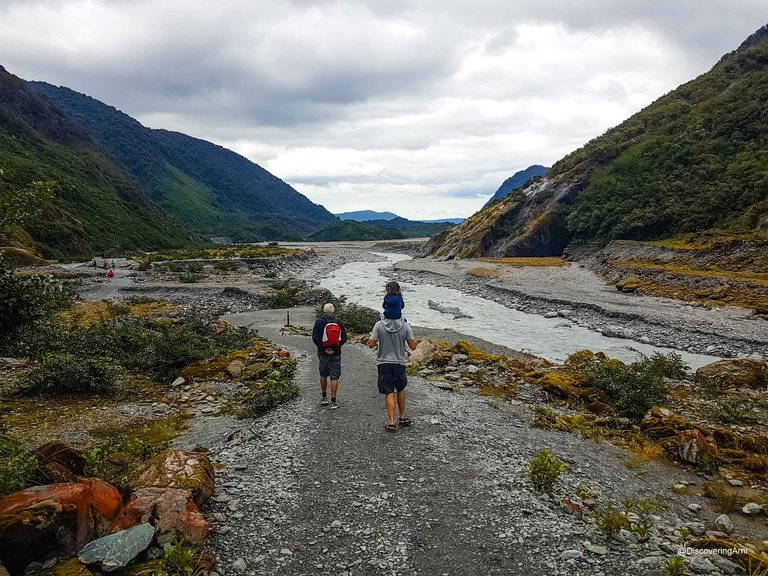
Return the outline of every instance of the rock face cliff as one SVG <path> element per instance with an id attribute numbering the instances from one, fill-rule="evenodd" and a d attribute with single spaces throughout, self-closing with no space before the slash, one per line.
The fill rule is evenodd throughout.
<path id="1" fill-rule="evenodd" d="M 448 258 L 482 256 L 549 256 L 562 254 L 567 246 L 582 243 L 606 243 L 612 240 L 654 240 L 691 232 L 714 229 L 746 232 L 768 228 L 768 52 L 768 25 L 749 37 L 737 50 L 724 56 L 710 71 L 672 91 L 617 126 L 557 162 L 546 176 L 486 207 L 455 228 L 431 238 L 422 254 Z"/>

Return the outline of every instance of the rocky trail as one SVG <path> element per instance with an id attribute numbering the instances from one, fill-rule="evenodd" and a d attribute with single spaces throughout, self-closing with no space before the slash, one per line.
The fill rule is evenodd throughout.
<path id="1" fill-rule="evenodd" d="M 627 468 L 623 451 L 607 443 L 597 444 L 569 434 L 532 428 L 529 408 L 515 402 L 499 405 L 470 391 L 446 392 L 415 376 L 409 379 L 409 410 L 414 426 L 386 433 L 383 403 L 375 387 L 375 353 L 358 343 L 345 346 L 338 411 L 318 406 L 317 360 L 309 337 L 280 334 L 286 312 L 277 310 L 227 316 L 227 322 L 251 325 L 301 359 L 296 379 L 302 391 L 299 398 L 254 421 L 239 421 L 227 416 L 199 415 L 189 432 L 177 441 L 180 447 L 207 446 L 219 467 L 216 492 L 205 510 L 214 531 L 208 547 L 219 558 L 218 571 L 225 574 L 412 574 L 435 575 L 474 574 L 634 574 L 661 566 L 677 550 L 675 528 L 686 522 L 711 522 L 717 514 L 706 506 L 696 513 L 686 509 L 691 497 L 671 493 L 670 486 L 681 481 L 696 485 L 702 479 L 685 470 L 651 462 L 640 468 Z M 646 544 L 609 542 L 594 526 L 560 509 L 560 497 L 575 498 L 577 489 L 613 500 L 651 498 L 666 505 L 659 533 Z M 531 456 L 547 446 L 570 465 L 554 500 L 534 492 L 525 474 Z M 293 324 L 310 326 L 313 320 L 310 308 L 291 310 Z"/>

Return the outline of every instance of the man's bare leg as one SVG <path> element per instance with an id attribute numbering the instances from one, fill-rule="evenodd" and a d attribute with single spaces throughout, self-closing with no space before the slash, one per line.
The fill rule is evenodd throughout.
<path id="1" fill-rule="evenodd" d="M 405 388 L 401 391 L 396 393 L 397 399 L 397 403 L 399 411 L 399 419 L 405 419 L 406 417 L 405 413 L 406 409 L 406 404 L 407 394 Z"/>
<path id="2" fill-rule="evenodd" d="M 325 377 L 321 376 L 320 378 L 320 382 L 321 392 L 323 396 L 326 396 L 327 392 L 328 379 Z"/>
<path id="3" fill-rule="evenodd" d="M 385 395 L 385 404 L 387 412 L 390 426 L 395 426 L 395 393 L 391 393 Z"/>
<path id="4" fill-rule="evenodd" d="M 339 380 L 331 380 L 330 385 L 331 383 L 331 398 L 336 398 L 339 385 Z"/>

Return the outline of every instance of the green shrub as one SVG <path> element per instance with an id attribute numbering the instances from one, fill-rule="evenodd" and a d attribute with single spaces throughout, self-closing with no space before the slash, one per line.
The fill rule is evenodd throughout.
<path id="1" fill-rule="evenodd" d="M 648 374 L 653 374 L 670 379 L 683 380 L 690 378 L 690 369 L 684 362 L 681 355 L 674 353 L 665 354 L 658 352 L 634 364 L 638 369 Z"/>
<path id="2" fill-rule="evenodd" d="M 627 514 L 618 510 L 614 504 L 609 502 L 603 505 L 599 505 L 595 508 L 594 517 L 596 527 L 604 533 L 609 538 L 617 533 L 622 529 L 626 527 L 628 523 Z"/>
<path id="3" fill-rule="evenodd" d="M 341 320 L 348 331 L 361 334 L 369 334 L 380 317 L 379 313 L 370 308 L 350 303 L 343 303 L 336 312 L 336 316 Z"/>
<path id="4" fill-rule="evenodd" d="M 19 384 L 19 391 L 28 395 L 47 392 L 66 394 L 101 393 L 109 391 L 120 376 L 122 372 L 120 365 L 110 358 L 98 357 L 83 358 L 72 354 L 63 353 L 46 355 L 39 365 L 22 378 Z"/>
<path id="5" fill-rule="evenodd" d="M 737 425 L 755 423 L 760 421 L 760 414 L 750 406 L 743 402 L 737 399 L 720 397 L 715 400 L 716 407 L 710 413 L 711 417 L 725 424 L 735 424 Z"/>
<path id="6" fill-rule="evenodd" d="M 536 490 L 551 495 L 555 485 L 563 472 L 568 467 L 565 463 L 558 459 L 556 455 L 547 448 L 545 448 L 540 451 L 531 459 L 527 473 L 528 478 Z"/>
<path id="7" fill-rule="evenodd" d="M 629 529 L 638 536 L 641 541 L 645 540 L 649 537 L 650 531 L 654 524 L 654 520 L 653 516 L 663 509 L 663 505 L 651 499 L 643 499 L 636 502 L 632 500 L 626 500 L 624 503 L 625 513 L 629 522 Z M 634 515 L 630 520 L 630 512 Z"/>
<path id="8" fill-rule="evenodd" d="M 56 310 L 66 307 L 71 302 L 72 294 L 68 286 L 59 280 L 49 276 L 22 276 L 16 273 L 4 260 L 0 254 L 0 351 L 5 350 L 7 345 L 17 349 L 18 331 L 24 328 L 31 328 L 45 322 Z"/>
<path id="9" fill-rule="evenodd" d="M 587 365 L 584 372 L 585 376 L 584 385 L 601 389 L 607 393 L 621 415 L 635 422 L 640 422 L 650 408 L 664 403 L 667 392 L 663 377 L 658 371 L 658 366 L 643 361 L 628 365 L 615 361 L 605 361 Z"/>
<path id="10" fill-rule="evenodd" d="M 38 466 L 38 462 L 36 458 L 28 449 L 26 445 L 10 436 L 2 434 L 0 438 L 0 498 L 29 486 Z"/>
<path id="11" fill-rule="evenodd" d="M 208 572 L 203 563 L 203 555 L 196 551 L 190 544 L 185 541 L 178 541 L 171 546 L 165 549 L 160 564 L 154 572 L 154 576 L 202 576 Z"/>
<path id="12" fill-rule="evenodd" d="M 196 283 L 203 279 L 201 275 L 187 271 L 182 273 L 178 277 L 179 282 L 186 283 Z"/>
<path id="13" fill-rule="evenodd" d="M 685 572 L 685 566 L 686 566 L 684 558 L 680 556 L 675 556 L 668 559 L 666 565 L 666 572 L 667 576 L 684 576 Z"/>
<path id="14" fill-rule="evenodd" d="M 266 379 L 259 385 L 258 389 L 251 393 L 245 402 L 244 415 L 253 418 L 260 416 L 281 404 L 289 401 L 299 395 L 300 390 L 293 380 L 296 366 L 296 360 L 283 361 L 279 369 L 272 370 Z"/>

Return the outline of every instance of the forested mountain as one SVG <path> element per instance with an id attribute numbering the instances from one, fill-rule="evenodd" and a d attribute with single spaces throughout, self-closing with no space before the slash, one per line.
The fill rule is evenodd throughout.
<path id="1" fill-rule="evenodd" d="M 374 220 L 389 220 L 399 217 L 395 214 L 390 212 L 379 212 L 371 210 L 363 210 L 359 211 L 354 211 L 335 214 L 337 217 L 343 220 L 351 220 L 359 222 L 362 222 Z"/>
<path id="2" fill-rule="evenodd" d="M 572 242 L 606 242 L 613 239 L 654 239 L 715 228 L 741 232 L 768 228 L 768 25 L 749 37 L 737 50 L 724 56 L 710 71 L 670 92 L 616 127 L 557 162 L 546 177 L 481 210 L 458 227 L 433 238 L 425 251 L 442 256 L 508 255 L 559 255 Z"/>
<path id="3" fill-rule="evenodd" d="M 390 219 L 368 220 L 364 221 L 344 220 L 335 223 L 311 237 L 310 240 L 336 241 L 393 239 L 412 238 L 421 238 L 428 237 L 449 228 L 452 224 L 447 222 L 437 222 L 429 223 L 410 220 L 400 217 Z"/>
<path id="4" fill-rule="evenodd" d="M 34 182 L 52 182 L 56 192 L 55 200 L 36 220 L 7 229 L 5 243 L 16 241 L 33 245 L 46 257 L 79 256 L 115 249 L 156 248 L 180 246 L 189 240 L 188 234 L 139 191 L 134 181 L 107 158 L 83 128 L 69 119 L 54 105 L 30 90 L 28 84 L 0 67 L 0 197 L 5 197 L 29 187 Z"/>
<path id="5" fill-rule="evenodd" d="M 336 221 L 335 217 L 321 206 L 313 203 L 284 182 L 248 159 L 220 146 L 179 133 L 147 128 L 129 116 L 99 101 L 69 89 L 31 81 L 29 87 L 52 102 L 68 117 L 79 124 L 111 159 L 134 177 L 143 192 L 189 229 L 207 235 L 225 235 L 241 241 L 271 239 L 300 239 Z"/>
<path id="6" fill-rule="evenodd" d="M 535 178 L 544 176 L 548 173 L 549 168 L 539 165 L 532 165 L 525 169 L 517 172 L 511 177 L 506 179 L 499 188 L 483 207 L 486 207 L 496 201 L 506 197 L 517 188 L 526 186 L 529 182 Z"/>

